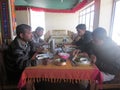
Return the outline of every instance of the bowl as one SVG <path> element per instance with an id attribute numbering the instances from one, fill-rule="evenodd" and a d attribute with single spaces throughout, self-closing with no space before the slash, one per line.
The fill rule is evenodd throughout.
<path id="1" fill-rule="evenodd" d="M 85 57 L 81 57 L 81 58 L 74 60 L 74 63 L 77 65 L 90 65 L 90 63 L 89 59 Z"/>
<path id="2" fill-rule="evenodd" d="M 58 66 L 62 66 L 66 65 L 66 60 L 63 60 L 59 58 L 54 60 L 54 64 Z"/>
<path id="3" fill-rule="evenodd" d="M 59 58 L 68 59 L 70 55 L 67 53 L 62 52 L 57 54 L 61 57 Z"/>

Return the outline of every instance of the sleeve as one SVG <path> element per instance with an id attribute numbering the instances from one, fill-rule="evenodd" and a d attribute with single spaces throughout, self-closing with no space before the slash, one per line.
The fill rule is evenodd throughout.
<path id="1" fill-rule="evenodd" d="M 87 52 L 89 56 L 92 55 L 94 55 L 93 46 L 94 48 L 92 41 L 88 43 L 87 42 L 85 49 L 84 53 L 85 52 Z"/>
<path id="2" fill-rule="evenodd" d="M 25 52 L 19 49 L 17 50 L 15 50 L 14 55 L 15 57 L 14 58 L 16 61 L 16 63 L 19 69 L 22 70 L 26 67 L 30 66 L 31 65 L 31 61 L 27 51 Z"/>
<path id="3" fill-rule="evenodd" d="M 89 43 L 92 39 L 92 35 L 91 32 L 87 32 L 85 36 L 84 44 L 85 42 L 85 44 Z"/>

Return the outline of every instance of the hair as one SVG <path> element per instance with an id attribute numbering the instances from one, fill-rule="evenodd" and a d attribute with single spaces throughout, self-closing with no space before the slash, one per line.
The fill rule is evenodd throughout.
<path id="1" fill-rule="evenodd" d="M 107 33 L 105 29 L 101 27 L 99 27 L 95 29 L 94 30 L 92 34 L 92 36 L 93 36 L 98 39 L 103 40 L 107 37 Z"/>
<path id="2" fill-rule="evenodd" d="M 17 37 L 20 37 L 20 34 L 23 33 L 23 35 L 26 31 L 26 30 L 30 29 L 28 30 L 31 30 L 31 26 L 30 26 L 26 24 L 21 24 L 16 27 L 16 31 Z"/>
<path id="3" fill-rule="evenodd" d="M 34 30 L 37 31 L 42 31 L 45 30 L 41 27 L 38 27 Z"/>
<path id="4" fill-rule="evenodd" d="M 86 25 L 84 24 L 78 24 L 76 27 L 76 29 L 86 30 Z"/>

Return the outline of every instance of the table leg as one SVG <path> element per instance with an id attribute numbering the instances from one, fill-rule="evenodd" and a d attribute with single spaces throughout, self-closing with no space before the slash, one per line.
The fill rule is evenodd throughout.
<path id="1" fill-rule="evenodd" d="M 91 80 L 90 81 L 90 90 L 95 90 L 95 85 L 96 87 L 95 81 Z"/>
<path id="2" fill-rule="evenodd" d="M 34 84 L 31 80 L 31 82 L 27 82 L 26 85 L 26 90 L 35 90 Z"/>

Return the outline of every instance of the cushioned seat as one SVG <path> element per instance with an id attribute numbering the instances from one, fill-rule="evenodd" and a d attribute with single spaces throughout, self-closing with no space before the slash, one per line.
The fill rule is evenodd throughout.
<path id="1" fill-rule="evenodd" d="M 120 89 L 120 74 L 116 75 L 116 76 L 113 80 L 106 82 L 104 82 L 102 87 L 104 88 L 102 89 L 114 89 L 112 90 L 116 89 Z M 100 86 L 98 84 L 96 87 L 96 90 L 99 90 L 100 88 Z"/>

